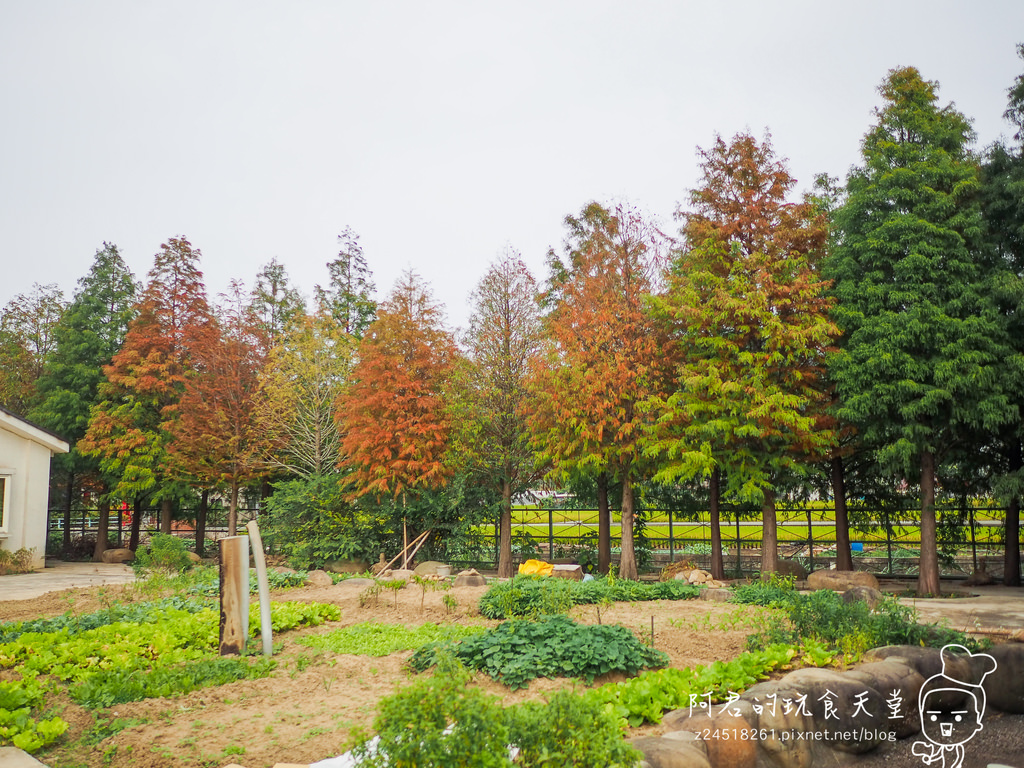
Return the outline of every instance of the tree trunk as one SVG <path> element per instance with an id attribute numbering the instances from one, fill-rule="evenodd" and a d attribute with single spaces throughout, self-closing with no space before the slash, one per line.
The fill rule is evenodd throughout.
<path id="1" fill-rule="evenodd" d="M 239 490 L 237 482 L 232 482 L 230 494 L 228 522 L 228 535 L 233 536 L 237 535 L 237 505 Z"/>
<path id="2" fill-rule="evenodd" d="M 105 499 L 99 503 L 98 508 L 97 537 L 93 555 L 93 562 L 102 562 L 102 553 L 109 548 L 109 535 L 110 503 L 108 499 Z"/>
<path id="3" fill-rule="evenodd" d="M 720 470 L 716 467 L 712 472 L 709 482 L 709 500 L 711 551 L 711 574 L 713 579 L 720 580 L 725 578 L 721 541 L 720 516 Z"/>
<path id="4" fill-rule="evenodd" d="M 1003 581 L 1006 586 L 1021 586 L 1020 564 L 1021 566 L 1020 550 L 1020 496 L 1016 494 L 1007 507 L 1005 525 L 1004 573 Z M 1018 473 L 1024 464 L 1024 457 L 1022 457 L 1022 445 L 1020 440 L 1016 440 L 1011 448 L 1010 465 L 1011 472 Z"/>
<path id="5" fill-rule="evenodd" d="M 1007 586 L 1017 587 L 1021 585 L 1020 567 L 1021 563 L 1020 552 L 1020 496 L 1015 496 L 1006 509 L 1005 534 L 1004 569 L 1003 583 Z"/>
<path id="6" fill-rule="evenodd" d="M 777 531 L 777 526 L 774 489 L 765 489 L 762 505 L 762 536 L 761 569 L 762 574 L 767 573 L 773 573 L 777 571 L 778 552 Z"/>
<path id="7" fill-rule="evenodd" d="M 68 473 L 64 508 L 63 513 L 63 530 L 62 549 L 63 557 L 68 558 L 71 553 L 71 534 L 72 506 L 74 487 L 74 472 L 69 470 Z"/>
<path id="8" fill-rule="evenodd" d="M 834 499 L 837 559 L 837 569 L 842 570 L 853 570 L 853 565 L 849 531 L 849 524 L 847 512 L 844 467 L 842 457 L 837 455 L 831 460 L 831 481 Z"/>
<path id="9" fill-rule="evenodd" d="M 638 580 L 638 573 L 634 549 L 633 533 L 634 515 L 634 501 L 633 488 L 628 475 L 623 478 L 622 485 L 621 528 L 621 552 L 619 568 L 619 574 L 623 579 Z"/>
<path id="10" fill-rule="evenodd" d="M 597 476 L 597 501 L 599 518 L 598 523 L 599 528 L 598 535 L 598 569 L 599 573 L 607 575 L 610 569 L 611 561 L 611 518 L 608 497 L 608 478 L 607 473 L 603 472 Z"/>
<path id="11" fill-rule="evenodd" d="M 918 597 L 935 596 L 940 595 L 940 581 L 937 550 L 937 525 L 935 509 L 935 478 L 934 455 L 926 449 L 921 456 L 921 473 L 920 484 L 922 497 L 921 502 L 919 575 L 917 593 Z"/>
<path id="12" fill-rule="evenodd" d="M 172 533 L 173 501 L 171 498 L 164 498 L 161 502 L 161 511 L 160 532 L 169 535 Z"/>
<path id="13" fill-rule="evenodd" d="M 512 578 L 514 574 L 512 559 L 511 536 L 511 527 L 512 513 L 511 484 L 507 476 L 503 479 L 501 508 L 499 520 L 499 551 L 498 578 Z"/>
<path id="14" fill-rule="evenodd" d="M 144 498 L 138 495 L 134 500 L 133 507 L 133 513 L 130 536 L 129 544 L 128 548 L 133 552 L 137 552 L 139 545 L 142 517 L 142 513 L 144 505 Z"/>
<path id="15" fill-rule="evenodd" d="M 209 489 L 204 489 L 201 493 L 200 502 L 196 517 L 196 529 L 195 552 L 200 558 L 205 557 L 205 540 L 208 511 Z"/>

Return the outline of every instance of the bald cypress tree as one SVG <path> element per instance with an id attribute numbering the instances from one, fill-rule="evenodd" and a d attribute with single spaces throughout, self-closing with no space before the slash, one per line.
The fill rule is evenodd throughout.
<path id="1" fill-rule="evenodd" d="M 842 401 L 840 416 L 853 423 L 881 466 L 893 476 L 921 489 L 921 547 L 918 594 L 937 594 L 940 588 L 937 551 L 935 502 L 937 466 L 979 429 L 994 430 L 1011 420 L 1014 410 L 1000 376 L 1000 362 L 1007 353 L 1005 328 L 986 288 L 992 265 L 982 257 L 978 166 L 968 147 L 974 138 L 969 120 L 951 105 L 939 107 L 936 83 L 924 80 L 914 67 L 891 70 L 879 89 L 884 102 L 862 144 L 863 163 L 848 175 L 846 201 L 835 216 L 840 238 L 826 266 L 838 301 L 834 316 L 843 332 L 842 349 L 832 360 L 832 377 Z"/>

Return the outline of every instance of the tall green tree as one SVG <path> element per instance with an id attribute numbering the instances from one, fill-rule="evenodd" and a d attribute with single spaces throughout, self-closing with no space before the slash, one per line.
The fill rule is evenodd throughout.
<path id="1" fill-rule="evenodd" d="M 97 403 L 99 385 L 104 379 L 103 370 L 121 348 L 129 325 L 135 314 L 135 298 L 139 288 L 115 245 L 103 242 L 103 247 L 96 252 L 90 271 L 79 282 L 74 298 L 53 329 L 54 348 L 37 383 L 41 403 L 29 413 L 32 420 L 63 436 L 71 445 L 70 453 L 54 458 L 55 469 L 65 475 L 64 551 L 70 550 L 70 514 L 77 481 L 96 495 L 100 510 L 95 560 L 107 546 L 111 481 L 101 472 L 96 458 L 83 455 L 77 446 L 88 426 L 91 407 Z"/>
<path id="2" fill-rule="evenodd" d="M 455 442 L 465 449 L 461 459 L 501 492 L 498 575 L 504 579 L 513 576 L 511 537 L 512 498 L 530 489 L 543 473 L 536 463 L 529 441 L 527 418 L 530 408 L 527 378 L 532 357 L 539 353 L 542 337 L 536 282 L 517 253 L 509 250 L 485 272 L 472 295 L 474 307 L 464 341 L 467 354 L 464 406 L 454 418 Z"/>
<path id="3" fill-rule="evenodd" d="M 678 361 L 672 393 L 648 404 L 658 418 L 649 450 L 662 458 L 657 480 L 672 482 L 704 474 L 711 480 L 710 497 L 715 503 L 720 479 L 735 500 L 761 504 L 763 525 L 761 571 L 775 571 L 777 560 L 775 501 L 778 487 L 830 446 L 834 435 L 822 422 L 827 402 L 823 373 L 824 355 L 837 331 L 829 318 L 825 287 L 814 266 L 827 236 L 823 218 L 810 202 L 792 203 L 787 199 L 795 183 L 766 137 L 761 143 L 749 134 L 739 134 L 727 143 L 719 136 L 711 148 L 701 151 L 703 183 L 691 193 L 689 209 L 679 212 L 685 245 L 674 255 L 668 278 L 668 290 L 658 309 L 671 321 Z M 713 571 L 723 573 L 717 519 L 712 519 Z"/>
<path id="4" fill-rule="evenodd" d="M 340 249 L 336 258 L 327 264 L 331 280 L 326 288 L 317 286 L 316 292 L 320 307 L 329 310 L 345 333 L 358 339 L 362 338 L 374 319 L 377 307 L 374 297 L 375 286 L 357 235 L 349 226 L 338 237 Z"/>
<path id="5" fill-rule="evenodd" d="M 186 490 L 168 469 L 169 428 L 175 417 L 187 380 L 194 372 L 197 347 L 202 346 L 213 325 L 199 264 L 201 254 L 183 237 L 169 239 L 155 256 L 155 262 L 121 349 L 105 369 L 106 381 L 99 386 L 99 402 L 92 408 L 87 432 L 78 444 L 82 453 L 98 457 L 102 471 L 118 479 L 113 492 L 124 499 L 144 496 L 161 503 L 161 529 L 169 534 L 174 503 Z M 133 541 L 138 534 L 133 528 Z"/>
<path id="6" fill-rule="evenodd" d="M 277 344 L 289 329 L 305 315 L 305 302 L 300 292 L 291 285 L 284 265 L 274 258 L 260 270 L 252 290 L 247 311 L 250 316 L 249 323 L 257 328 L 270 346 Z"/>
<path id="7" fill-rule="evenodd" d="M 833 315 L 844 334 L 840 353 L 832 357 L 831 374 L 842 401 L 839 415 L 857 426 L 861 439 L 874 449 L 877 460 L 892 473 L 921 489 L 921 548 L 918 593 L 937 594 L 940 588 L 936 533 L 936 469 L 947 454 L 979 430 L 996 431 L 1015 417 L 1016 411 L 1001 379 L 1001 363 L 1008 351 L 1003 321 L 986 288 L 992 265 L 982 257 L 978 167 L 968 148 L 974 136 L 968 119 L 951 106 L 939 107 L 936 83 L 924 80 L 914 67 L 891 70 L 879 89 L 884 102 L 862 144 L 863 164 L 849 173 L 845 203 L 835 216 L 841 239 L 826 264 L 838 302 Z"/>
<path id="8" fill-rule="evenodd" d="M 665 336 L 646 310 L 646 301 L 656 284 L 659 243 L 655 230 L 634 210 L 619 206 L 591 218 L 599 223 L 559 282 L 557 302 L 544 320 L 549 346 L 532 374 L 530 387 L 537 404 L 530 417 L 534 446 L 556 475 L 566 478 L 575 473 L 596 477 L 605 472 L 622 486 L 620 575 L 631 580 L 638 577 L 633 535 L 636 506 L 635 488 L 649 470 L 640 446 L 648 417 L 637 406 L 661 391 L 666 382 Z"/>
<path id="9" fill-rule="evenodd" d="M 1016 128 L 1013 142 L 996 142 L 987 152 L 982 168 L 982 199 L 986 228 L 986 240 L 996 261 L 996 271 L 990 294 L 1000 305 L 1013 349 L 1005 362 L 1003 377 L 1010 391 L 1018 393 L 1015 402 L 1019 414 L 1024 408 L 1024 309 L 1024 75 L 1019 75 L 1008 91 L 1008 107 L 1003 116 Z M 1021 582 L 1020 531 L 1020 509 L 1024 488 L 1024 430 L 1018 419 L 1005 425 L 998 435 L 998 446 L 1002 458 L 995 481 L 995 493 L 1006 506 L 1003 580 L 1007 586 L 1019 586 Z M 1018 46 L 1018 54 L 1024 60 L 1024 44 Z"/>
<path id="10" fill-rule="evenodd" d="M 66 303 L 62 292 L 56 284 L 40 284 L 36 283 L 31 292 L 16 295 L 0 311 L 0 404 L 12 411 L 24 415 L 39 403 L 40 396 L 36 385 L 46 363 L 55 348 L 55 328 L 65 309 Z"/>

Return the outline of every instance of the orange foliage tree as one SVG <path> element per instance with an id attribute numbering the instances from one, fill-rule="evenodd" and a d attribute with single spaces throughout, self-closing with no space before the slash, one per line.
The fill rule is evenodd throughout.
<path id="1" fill-rule="evenodd" d="M 102 471 L 118 479 L 112 494 L 125 500 L 144 496 L 162 503 L 161 529 L 169 534 L 174 500 L 183 490 L 168 471 L 167 450 L 170 439 L 169 429 L 194 366 L 195 351 L 209 330 L 212 319 L 198 265 L 201 254 L 185 238 L 172 238 L 158 251 L 135 317 L 129 327 L 122 347 L 105 370 L 106 380 L 99 385 L 99 401 L 91 410 L 89 426 L 78 446 L 81 453 L 98 457 Z M 133 524 L 131 548 L 138 546 L 138 514 Z"/>
<path id="2" fill-rule="evenodd" d="M 597 476 L 605 472 L 622 484 L 620 576 L 635 580 L 638 575 L 633 538 L 635 506 L 634 489 L 638 480 L 644 479 L 649 467 L 640 449 L 649 417 L 636 406 L 662 391 L 670 371 L 665 353 L 667 338 L 646 310 L 647 297 L 655 287 L 658 248 L 656 233 L 636 211 L 619 206 L 609 211 L 594 203 L 584 209 L 582 218 L 594 226 L 557 280 L 555 303 L 546 318 L 547 353 L 531 375 L 531 387 L 537 406 L 530 419 L 534 445 L 543 461 L 550 462 L 556 475 L 566 477 L 574 473 Z"/>
<path id="3" fill-rule="evenodd" d="M 445 388 L 457 353 L 451 335 L 445 330 L 442 307 L 434 301 L 425 282 L 411 270 L 402 275 L 361 342 L 351 383 L 337 400 L 337 417 L 342 429 L 342 456 L 339 466 L 347 473 L 346 482 L 352 498 L 365 497 L 402 499 L 444 486 L 451 472 L 445 460 L 451 426 L 445 403 Z"/>

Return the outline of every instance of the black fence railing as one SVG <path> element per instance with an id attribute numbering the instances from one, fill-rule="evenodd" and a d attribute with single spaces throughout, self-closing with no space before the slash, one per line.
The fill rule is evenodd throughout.
<path id="1" fill-rule="evenodd" d="M 938 508 L 941 573 L 947 577 L 965 576 L 982 567 L 1001 580 L 1005 547 L 1005 510 L 997 506 L 963 505 Z M 532 557 L 597 564 L 598 510 L 550 509 L 523 506 L 513 509 L 513 558 L 519 562 Z M 851 548 L 855 567 L 884 576 L 915 576 L 918 564 L 921 535 L 913 509 L 897 511 L 853 507 L 851 511 Z M 652 571 L 681 558 L 707 568 L 711 558 L 711 526 L 706 512 L 685 516 L 647 511 L 635 542 L 640 568 Z M 837 555 L 833 511 L 823 503 L 778 507 L 776 531 L 780 556 L 798 562 L 810 571 L 834 566 Z M 721 541 L 726 570 L 737 576 L 759 571 L 762 525 L 758 513 L 725 509 L 720 523 Z M 483 525 L 475 530 L 471 541 L 453 541 L 447 558 L 454 566 L 497 567 L 497 525 Z M 98 513 L 95 509 L 73 509 L 70 526 L 72 540 L 95 540 Z M 112 544 L 126 541 L 131 527 L 133 511 L 124 508 L 111 510 L 109 529 Z M 205 536 L 212 541 L 227 535 L 227 510 L 215 506 L 208 512 Z M 159 530 L 159 509 L 142 510 L 140 532 L 144 541 Z M 50 542 L 58 548 L 64 537 L 64 511 L 50 510 Z M 172 532 L 186 539 L 197 535 L 186 509 L 172 524 Z M 612 513 L 611 534 L 614 560 L 621 544 L 620 517 Z M 263 514 L 258 508 L 239 508 L 238 528 Z"/>

